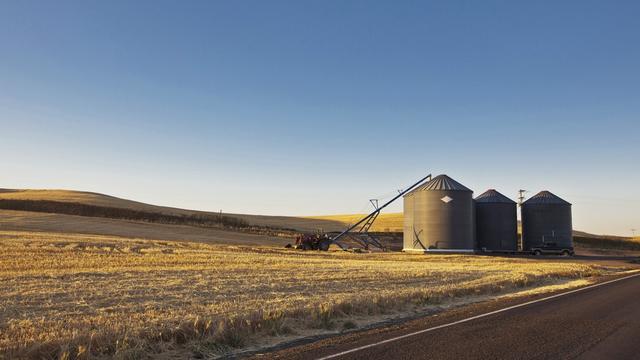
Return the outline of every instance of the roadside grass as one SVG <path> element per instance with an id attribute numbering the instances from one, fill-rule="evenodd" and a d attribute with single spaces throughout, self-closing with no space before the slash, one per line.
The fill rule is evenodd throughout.
<path id="1" fill-rule="evenodd" d="M 582 236 L 574 236 L 574 244 L 589 248 L 602 249 L 627 250 L 640 251 L 640 243 L 637 239 L 613 238 L 590 237 Z"/>
<path id="2" fill-rule="evenodd" d="M 607 268 L 568 261 L 540 260 L 457 255 L 357 254 L 342 252 L 301 252 L 276 248 L 212 245 L 196 243 L 131 239 L 104 236 L 0 231 L 0 358 L 63 359 L 83 359 L 105 357 L 135 359 L 178 349 L 189 349 L 193 356 L 208 357 L 253 345 L 256 339 L 290 337 L 309 331 L 346 331 L 358 325 L 350 318 L 374 316 L 412 307 L 434 304 L 475 295 L 490 295 L 552 282 L 558 279 L 577 279 L 600 275 L 609 272 Z"/>
<path id="3" fill-rule="evenodd" d="M 403 213 L 381 213 L 376 220 L 370 230 L 373 232 L 403 232 Z M 344 215 L 309 216 L 305 218 L 310 219 L 337 222 L 343 224 L 344 227 L 355 223 L 368 214 L 346 214 Z M 319 226 L 323 225 L 319 222 Z"/>

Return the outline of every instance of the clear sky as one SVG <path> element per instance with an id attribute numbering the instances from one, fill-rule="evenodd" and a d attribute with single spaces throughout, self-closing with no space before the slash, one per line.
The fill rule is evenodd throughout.
<path id="1" fill-rule="evenodd" d="M 349 213 L 367 210 L 367 198 L 388 196 L 427 173 L 446 173 L 478 193 L 493 187 L 514 199 L 520 187 L 533 193 L 546 188 L 574 204 L 574 227 L 586 231 L 627 235 L 640 226 L 640 1 L 203 1 L 57 1 L 2 1 L 0 9 L 0 188 L 61 188 L 95 191 L 156 204 L 227 212 L 296 215 Z"/>

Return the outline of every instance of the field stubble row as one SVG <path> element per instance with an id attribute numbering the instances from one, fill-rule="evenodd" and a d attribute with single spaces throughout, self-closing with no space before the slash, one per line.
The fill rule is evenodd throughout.
<path id="1" fill-rule="evenodd" d="M 103 236 L 18 232 L 0 232 L 0 357 L 59 358 L 87 358 L 98 356 L 133 358 L 185 347 L 197 355 L 207 356 L 249 345 L 255 337 L 294 335 L 308 329 L 327 329 L 352 327 L 351 316 L 373 316 L 411 307 L 442 303 L 445 299 L 484 294 L 494 294 L 556 280 L 589 277 L 607 272 L 605 268 L 566 261 L 542 261 L 466 256 L 426 256 L 399 254 L 357 254 L 342 252 L 298 252 L 275 248 L 214 245 L 196 243 L 127 239 Z"/>

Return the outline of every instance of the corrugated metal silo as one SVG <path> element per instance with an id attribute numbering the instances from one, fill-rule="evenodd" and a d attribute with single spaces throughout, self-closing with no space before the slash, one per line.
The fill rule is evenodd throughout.
<path id="1" fill-rule="evenodd" d="M 408 198 L 413 208 L 413 225 L 410 229 L 405 226 L 405 239 L 412 239 L 411 244 L 405 242 L 405 251 L 446 250 L 455 250 L 472 251 L 474 247 L 475 236 L 474 227 L 474 209 L 472 191 L 446 175 L 440 175 L 404 196 L 406 204 Z M 406 231 L 412 232 L 407 236 Z"/>
<path id="2" fill-rule="evenodd" d="M 521 208 L 522 220 L 523 250 L 529 250 L 533 247 L 537 247 L 552 243 L 561 247 L 573 247 L 572 230 L 572 223 L 571 204 L 548 191 L 541 191 L 523 203 Z"/>
<path id="3" fill-rule="evenodd" d="M 405 196 L 403 199 L 403 219 L 404 223 L 403 230 L 403 248 L 405 249 L 414 247 L 413 225 L 414 219 L 414 215 L 413 196 Z"/>
<path id="4" fill-rule="evenodd" d="M 516 202 L 508 198 L 494 189 L 490 189 L 475 198 L 476 214 L 476 239 L 478 249 L 505 251 L 517 251 L 517 206 Z"/>

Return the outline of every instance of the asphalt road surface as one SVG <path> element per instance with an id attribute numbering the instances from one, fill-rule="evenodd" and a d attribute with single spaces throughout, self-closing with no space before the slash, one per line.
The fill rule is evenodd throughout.
<path id="1" fill-rule="evenodd" d="M 437 317 L 432 316 L 416 320 L 404 325 L 349 334 L 275 352 L 264 354 L 260 358 L 295 359 L 364 359 L 368 360 L 385 359 L 614 359 L 640 359 L 640 275 L 523 306 L 523 300 L 509 304 L 472 306 Z"/>

